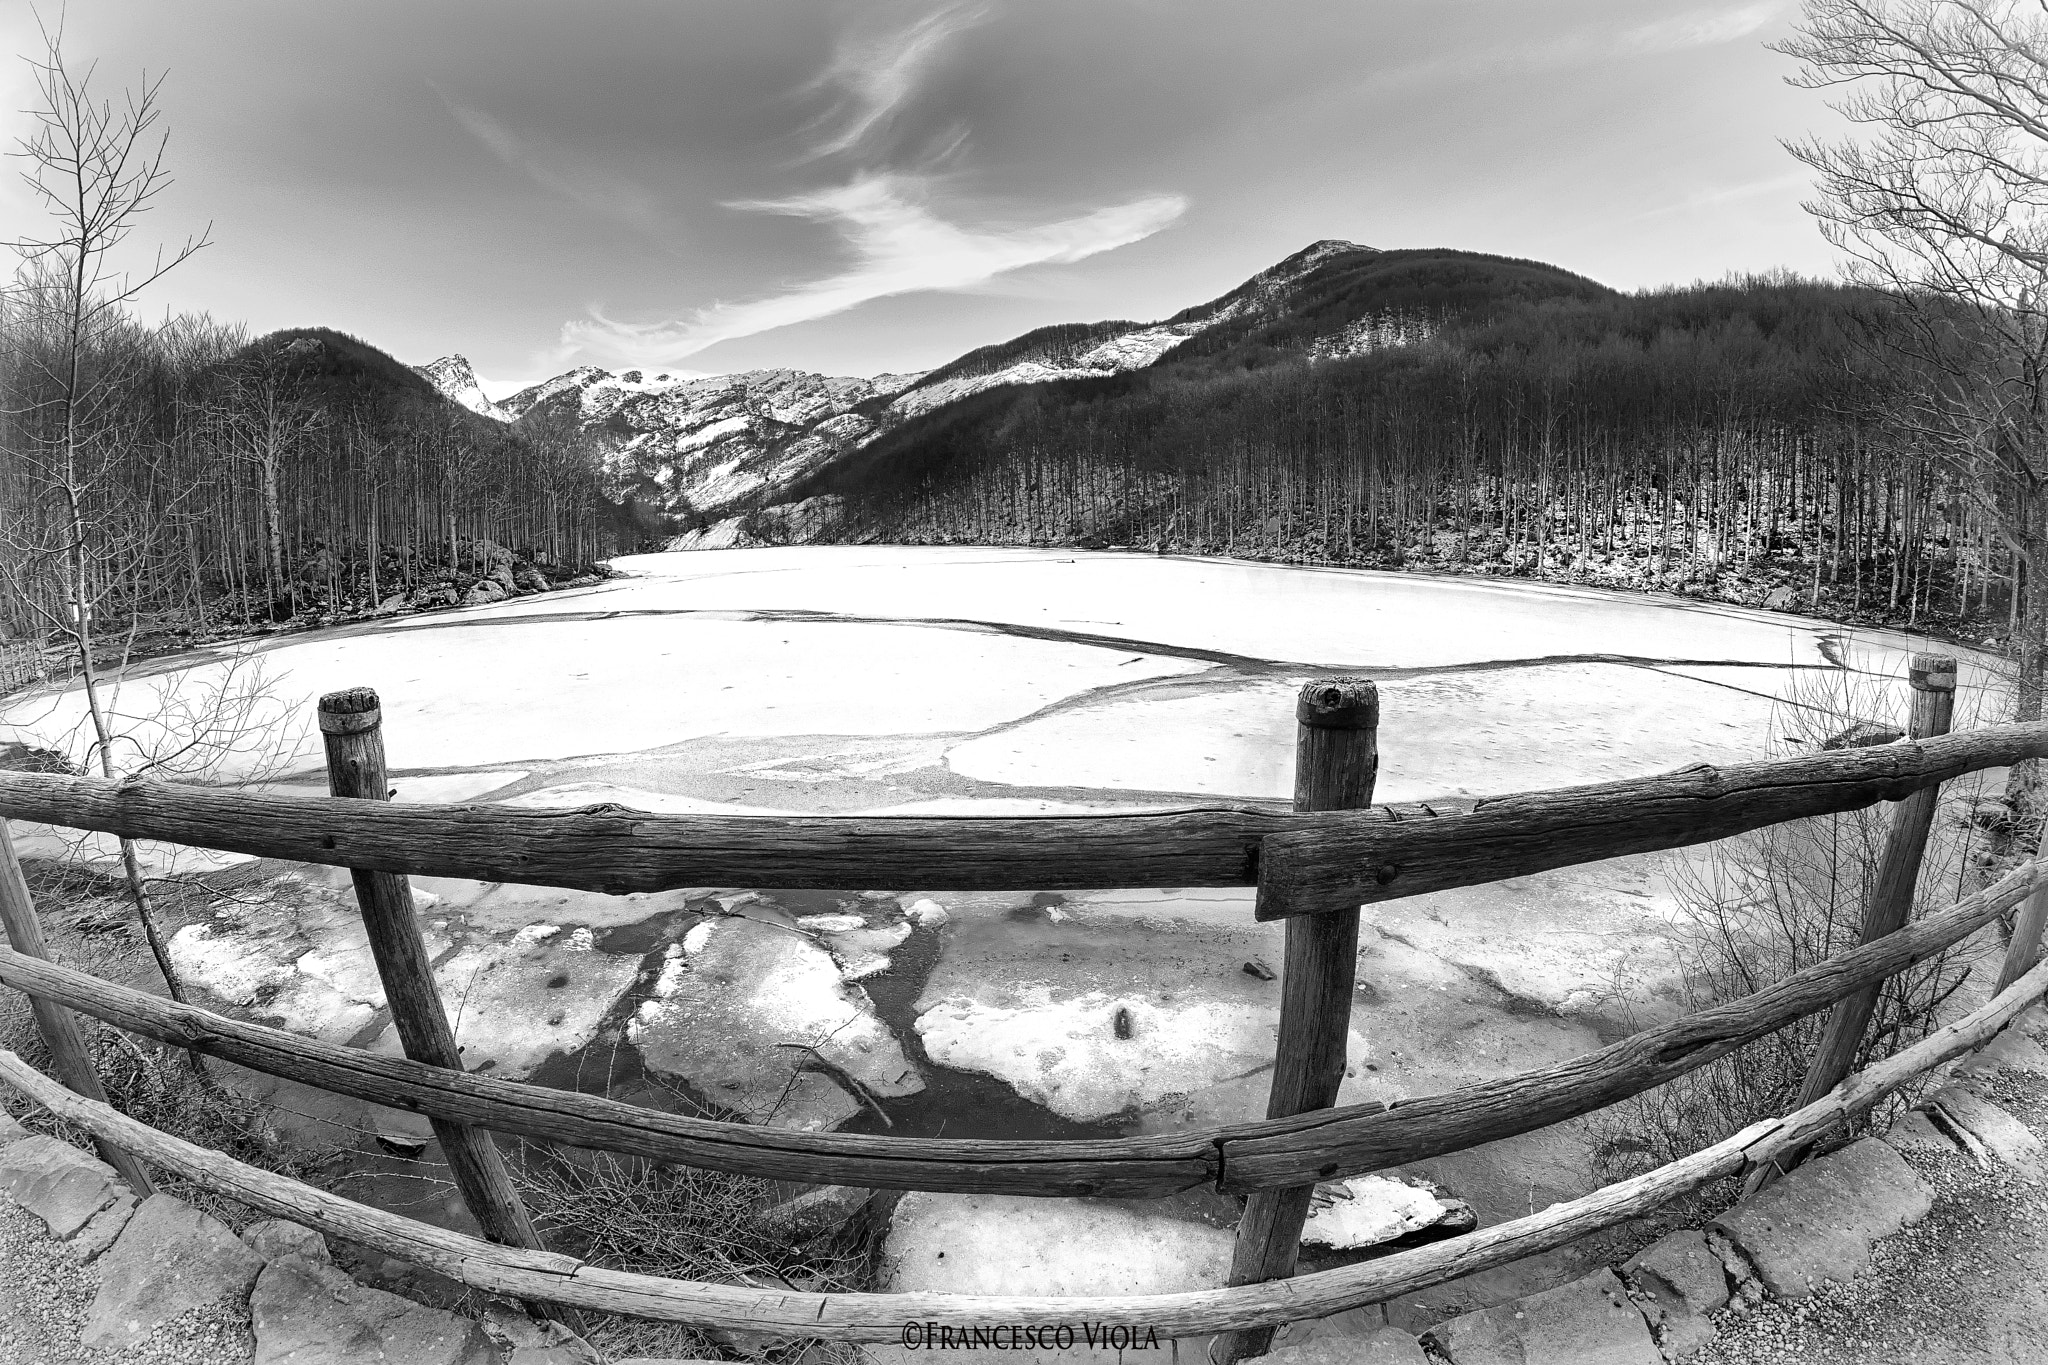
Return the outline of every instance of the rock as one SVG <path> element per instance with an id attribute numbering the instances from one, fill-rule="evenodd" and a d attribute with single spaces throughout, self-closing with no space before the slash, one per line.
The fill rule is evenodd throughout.
<path id="1" fill-rule="evenodd" d="M 950 913 L 936 901 L 928 898 L 920 898 L 903 908 L 905 915 L 916 927 L 937 929 L 944 926 L 950 919 Z"/>
<path id="2" fill-rule="evenodd" d="M 1578 1281 L 1446 1321 L 1423 1335 L 1423 1341 L 1457 1365 L 1664 1365 L 1645 1319 L 1612 1271 L 1604 1268 Z"/>
<path id="3" fill-rule="evenodd" d="M 2025 1125 L 1997 1105 L 1960 1086 L 1947 1086 L 1926 1103 L 1940 1114 L 1949 1129 L 1959 1137 L 1973 1156 L 1986 1165 L 1994 1161 L 2029 1172 L 2040 1170 L 2044 1154 L 2044 1144 Z"/>
<path id="4" fill-rule="evenodd" d="M 77 1233 L 96 1213 L 112 1204 L 124 1189 L 111 1167 L 66 1142 L 47 1136 L 31 1136 L 0 1148 L 0 1190 L 43 1221 L 53 1236 L 63 1240 Z"/>
<path id="5" fill-rule="evenodd" d="M 1911 1110 L 1900 1116 L 1882 1136 L 1882 1140 L 1903 1154 L 1918 1152 L 1934 1156 L 1954 1156 L 1959 1153 L 1956 1144 L 1934 1124 L 1926 1113 L 1920 1110 Z"/>
<path id="6" fill-rule="evenodd" d="M 1649 1302 L 1639 1304 L 1652 1323 L 1664 1352 L 1673 1358 L 1699 1348 L 1714 1336 L 1707 1315 L 1726 1306 L 1730 1296 L 1725 1268 L 1701 1231 L 1681 1230 L 1668 1234 L 1621 1266 L 1621 1272 L 1631 1287 Z"/>
<path id="7" fill-rule="evenodd" d="M 1275 1347 L 1260 1359 L 1273 1365 L 1429 1365 L 1418 1338 L 1391 1327 L 1383 1327 L 1364 1336 L 1324 1338 L 1304 1344 Z"/>
<path id="8" fill-rule="evenodd" d="M 24 1139 L 32 1135 L 11 1115 L 0 1110 L 0 1146 L 8 1145 Z"/>
<path id="9" fill-rule="evenodd" d="M 788 1244 L 809 1241 L 838 1230 L 866 1208 L 874 1192 L 867 1188 L 831 1185 L 807 1190 L 789 1200 L 763 1209 L 756 1217 L 763 1227 Z"/>
<path id="10" fill-rule="evenodd" d="M 495 579 L 487 578 L 480 580 L 460 598 L 461 605 L 468 606 L 480 605 L 503 600 L 510 595 L 507 589 Z"/>
<path id="11" fill-rule="evenodd" d="M 551 585 L 543 573 L 536 567 L 530 564 L 522 563 L 514 569 L 514 579 L 517 587 L 521 592 L 536 593 L 548 591 Z"/>
<path id="12" fill-rule="evenodd" d="M 240 1233 L 244 1242 L 266 1262 L 276 1260 L 288 1255 L 298 1255 L 312 1263 L 331 1264 L 332 1256 L 324 1237 L 316 1230 L 282 1219 L 268 1219 L 252 1225 Z"/>
<path id="13" fill-rule="evenodd" d="M 603 1357 L 582 1338 L 558 1322 L 534 1320 L 521 1307 L 495 1300 L 486 1309 L 483 1322 L 484 1331 L 504 1352 L 502 1365 L 604 1365 Z"/>
<path id="14" fill-rule="evenodd" d="M 516 596 L 519 592 L 517 581 L 509 563 L 500 562 L 493 565 L 485 580 L 497 584 L 507 597 Z"/>
<path id="15" fill-rule="evenodd" d="M 250 1300 L 256 1343 L 253 1365 L 465 1365 L 498 1365 L 498 1355 L 481 1326 L 471 1320 L 360 1284 L 334 1267 L 313 1263 L 300 1256 L 285 1256 L 263 1267 Z"/>
<path id="16" fill-rule="evenodd" d="M 1795 599 L 1794 589 L 1787 585 L 1780 585 L 1767 594 L 1763 604 L 1765 609 L 1775 611 L 1785 611 L 1791 607 Z"/>
<path id="17" fill-rule="evenodd" d="M 144 1200 L 101 1261 L 100 1288 L 92 1303 L 80 1339 L 85 1345 L 113 1351 L 139 1343 L 157 1326 L 202 1306 L 220 1302 L 242 1302 L 263 1266 L 262 1259 L 216 1219 L 170 1196 L 156 1193 Z"/>
<path id="18" fill-rule="evenodd" d="M 2048 1051 L 2018 1028 L 2008 1028 L 1977 1054 L 1958 1074 L 1968 1076 L 1991 1074 L 1999 1070 L 2017 1070 L 2048 1078 Z"/>
<path id="19" fill-rule="evenodd" d="M 138 1207 L 135 1197 L 124 1187 L 120 1187 L 114 1202 L 94 1215 L 72 1238 L 61 1245 L 66 1257 L 80 1264 L 91 1262 L 112 1246 Z"/>
<path id="20" fill-rule="evenodd" d="M 1931 1192 L 1899 1154 L 1884 1142 L 1868 1138 L 1799 1167 L 1754 1197 L 1723 1214 L 1711 1225 L 1745 1255 L 1766 1288 L 1779 1298 L 1806 1298 L 1825 1280 L 1848 1281 L 1868 1265 L 1873 1242 L 1921 1219 L 1931 1207 Z"/>

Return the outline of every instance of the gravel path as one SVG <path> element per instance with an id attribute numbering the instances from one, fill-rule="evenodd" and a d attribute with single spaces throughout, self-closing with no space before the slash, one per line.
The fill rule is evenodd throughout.
<path id="1" fill-rule="evenodd" d="M 1933 1211 L 1920 1224 L 1879 1245 L 1871 1271 L 1849 1285 L 1832 1285 L 1802 1304 L 1772 1304 L 1720 1316 L 1716 1341 L 1686 1361 L 1686 1365 L 1762 1365 L 1767 1361 L 1816 1365 L 2044 1365 L 2048 1354 L 2048 1172 L 2021 1173 L 2003 1166 L 1987 1171 L 1959 1157 L 1911 1160 L 1936 1189 Z M 1987 1095 L 2048 1140 L 2048 1079 L 2005 1070 Z"/>
<path id="2" fill-rule="evenodd" d="M 250 1365 L 254 1348 L 246 1306 L 215 1305 L 195 1311 L 164 1325 L 141 1345 L 121 1352 L 89 1349 L 78 1341 L 99 1282 L 97 1265 L 78 1266 L 69 1259 L 34 1216 L 0 1200 L 0 1365 Z"/>

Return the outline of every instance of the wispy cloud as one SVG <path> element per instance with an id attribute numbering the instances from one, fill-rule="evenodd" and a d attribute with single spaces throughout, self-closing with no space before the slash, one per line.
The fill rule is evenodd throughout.
<path id="1" fill-rule="evenodd" d="M 1188 206 L 1179 195 L 1155 195 L 1043 225 L 966 228 L 943 219 L 921 200 L 918 180 L 877 173 L 831 190 L 779 200 L 741 203 L 730 207 L 827 221 L 837 226 L 857 256 L 851 269 L 761 299 L 712 305 L 683 320 L 636 324 L 596 315 L 564 325 L 562 339 L 568 351 L 608 364 L 669 364 L 721 342 L 836 314 L 873 299 L 907 293 L 971 288 L 1004 273 L 1036 265 L 1073 262 L 1147 238 L 1177 220 Z"/>
<path id="2" fill-rule="evenodd" d="M 887 132 L 898 113 L 908 104 L 944 47 L 958 35 L 983 21 L 987 12 L 980 4 L 955 4 L 933 12 L 898 33 L 882 34 L 852 32 L 842 36 L 827 67 L 805 88 L 807 92 L 829 92 L 831 105 L 806 131 L 817 138 L 806 159 L 816 159 L 851 151 Z"/>
<path id="3" fill-rule="evenodd" d="M 1659 53 L 1723 44 L 1739 40 L 1757 32 L 1775 20 L 1788 6 L 1785 0 L 1764 0 L 1732 9 L 1695 10 L 1631 29 L 1622 34 L 1615 47 L 1623 53 Z"/>
<path id="4" fill-rule="evenodd" d="M 1540 41 L 1493 45 L 1429 58 L 1371 74 L 1367 83 L 1376 90 L 1391 91 L 1429 87 L 1447 80 L 1471 79 L 1499 72 L 1533 70 L 1676 52 L 1737 42 L 1765 28 L 1791 9 L 1791 0 L 1763 0 L 1735 8 L 1697 8 L 1622 30 L 1588 28 L 1556 35 Z"/>
<path id="5" fill-rule="evenodd" d="M 433 87 L 454 119 L 504 164 L 526 175 L 536 183 L 598 216 L 626 225 L 647 236 L 667 240 L 674 231 L 655 195 L 629 177 L 610 172 L 575 154 L 519 134 L 482 111 L 458 101 L 436 86 Z"/>
<path id="6" fill-rule="evenodd" d="M 609 365 L 667 366 L 719 343 L 837 314 L 874 299 L 912 293 L 967 290 L 1031 266 L 1074 262 L 1145 239 L 1181 218 L 1188 202 L 1179 194 L 1154 194 L 1047 222 L 1026 211 L 1000 221 L 970 223 L 938 203 L 954 178 L 941 171 L 966 159 L 968 129 L 941 121 L 937 131 L 906 139 L 902 125 L 952 40 L 988 17 L 981 4 L 953 4 L 890 33 L 856 32 L 843 35 L 829 64 L 798 93 L 828 96 L 828 108 L 799 132 L 808 145 L 795 166 L 835 165 L 841 183 L 779 197 L 726 202 L 725 209 L 804 218 L 834 228 L 848 266 L 753 299 L 717 302 L 684 318 L 642 323 L 614 319 L 593 308 L 589 317 L 563 325 L 562 354 Z"/>

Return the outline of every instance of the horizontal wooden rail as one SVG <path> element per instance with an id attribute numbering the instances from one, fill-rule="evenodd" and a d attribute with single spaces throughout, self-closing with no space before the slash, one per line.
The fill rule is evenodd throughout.
<path id="1" fill-rule="evenodd" d="M 794 1130 L 670 1114 L 599 1096 L 497 1079 L 337 1045 L 168 1001 L 61 966 L 0 948 L 0 984 L 74 1009 L 130 1031 L 343 1095 L 503 1132 L 740 1174 L 809 1183 L 1043 1196 L 1159 1196 L 1216 1181 L 1220 1164 L 1213 1133 L 1074 1140 L 929 1139 Z"/>
<path id="2" fill-rule="evenodd" d="M 862 1341 L 902 1341 L 904 1324 L 932 1321 L 952 1327 L 1107 1322 L 1151 1328 L 1162 1338 L 1197 1336 L 1324 1316 L 1396 1297 L 1557 1247 L 1631 1218 L 1805 1144 L 1926 1071 L 1975 1047 L 2048 990 L 2046 963 L 1973 1014 L 1848 1081 L 1819 1101 L 1780 1119 L 1765 1121 L 1666 1167 L 1502 1225 L 1358 1265 L 1245 1286 L 1167 1294 L 1106 1297 L 969 1296 L 932 1293 L 824 1295 L 667 1279 L 594 1267 L 570 1257 L 492 1244 L 365 1206 L 170 1136 L 70 1091 L 1 1050 L 0 1079 L 67 1120 L 166 1169 L 256 1209 L 421 1265 L 480 1290 L 610 1313 L 802 1337 Z"/>
<path id="3" fill-rule="evenodd" d="M 1888 935 L 1797 971 L 1758 992 L 1629 1036 L 1613 1045 L 1545 1067 L 1391 1105 L 1328 1110 L 1224 1130 L 1224 1188 L 1244 1191 L 1296 1184 L 1307 1168 L 1319 1179 L 1369 1172 L 1519 1134 L 1593 1111 L 1681 1076 L 1934 954 L 1979 930 L 2048 882 L 2048 860 L 2026 863 L 1993 886 Z"/>
<path id="4" fill-rule="evenodd" d="M 1089 816 L 985 817 L 704 816 L 649 814 L 610 804 L 575 811 L 399 804 L 258 794 L 181 785 L 0 772 L 0 816 L 309 863 L 624 893 L 709 885 L 811 888 L 1047 889 L 1261 885 L 1267 917 L 1328 911 L 1632 853 L 1700 843 L 1791 819 L 1860 808 L 1977 770 L 2048 755 L 2048 723 L 1984 728 L 1921 742 L 1858 749 L 1515 796 L 1306 814 L 1232 808 Z"/>
<path id="5" fill-rule="evenodd" d="M 1266 838 L 1259 862 L 1260 919 L 1322 912 L 1625 855 L 1703 843 L 1790 820 L 1866 807 L 1882 800 L 1896 800 L 1972 771 L 2048 756 L 2048 725 L 2035 723 L 1982 728 L 1936 738 L 1724 767 L 1696 765 L 1662 775 L 1476 801 L 1466 813 L 1434 820 L 1368 820 L 1346 815 L 1315 815 L 1313 823 Z"/>
<path id="6" fill-rule="evenodd" d="M 1885 938 L 1801 970 L 1758 993 L 1637 1034 L 1604 1049 L 1538 1070 L 1383 1106 L 1356 1105 L 1256 1123 L 1119 1139 L 1016 1141 L 801 1132 L 668 1114 L 606 1098 L 490 1078 L 343 1047 L 169 1001 L 0 948 L 0 983 L 153 1038 L 341 1094 L 509 1133 L 767 1178 L 891 1188 L 1049 1196 L 1159 1196 L 1209 1182 L 1237 1193 L 1299 1185 L 1437 1156 L 1583 1114 L 1668 1081 L 1958 942 L 2048 882 L 2048 863 L 2036 860 L 1985 890 Z"/>

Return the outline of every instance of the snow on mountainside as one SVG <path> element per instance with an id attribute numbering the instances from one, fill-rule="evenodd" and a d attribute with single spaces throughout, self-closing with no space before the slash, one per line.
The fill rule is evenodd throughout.
<path id="1" fill-rule="evenodd" d="M 1295 253 L 1218 298 L 1186 310 L 1161 323 L 1110 322 L 1086 328 L 1078 340 L 1071 328 L 1048 328 L 1006 344 L 979 350 L 931 373 L 892 402 L 889 408 L 900 419 L 908 419 L 974 393 L 998 386 L 1103 377 L 1151 365 L 1180 343 L 1221 323 L 1276 306 L 1291 287 L 1334 258 L 1350 254 L 1373 254 L 1375 249 L 1328 238 Z"/>
<path id="2" fill-rule="evenodd" d="M 460 356 L 448 358 L 422 370 L 451 398 L 494 416 L 519 419 L 538 409 L 571 410 L 582 426 L 605 437 L 607 470 L 617 491 L 637 493 L 665 510 L 705 521 L 767 506 L 812 474 L 905 423 L 972 394 L 1003 386 L 1106 377 L 1150 366 L 1190 339 L 1224 323 L 1281 316 L 1298 299 L 1304 281 L 1334 260 L 1382 254 L 1349 242 L 1327 240 L 1313 243 L 1219 297 L 1158 322 L 1113 321 L 1048 327 L 975 351 L 923 374 L 882 374 L 865 380 L 790 370 L 764 370 L 710 377 L 578 367 L 492 405 L 482 398 Z M 1310 343 L 1310 358 L 1324 359 L 1421 338 L 1421 324 L 1386 319 L 1350 325 Z"/>
<path id="3" fill-rule="evenodd" d="M 423 366 L 412 367 L 435 386 L 443 395 L 474 412 L 502 421 L 511 422 L 515 415 L 491 400 L 484 394 L 468 361 L 462 355 L 457 354 L 443 357 Z"/>
<path id="4" fill-rule="evenodd" d="M 573 405 L 580 425 L 608 437 L 607 472 L 618 487 L 648 496 L 670 511 L 706 514 L 722 511 L 785 487 L 873 433 L 881 405 L 918 375 L 881 375 L 870 379 L 831 377 L 793 370 L 765 370 L 710 377 L 683 377 L 632 370 L 617 374 L 585 366 L 515 394 L 501 406 L 519 417 L 541 407 Z"/>

